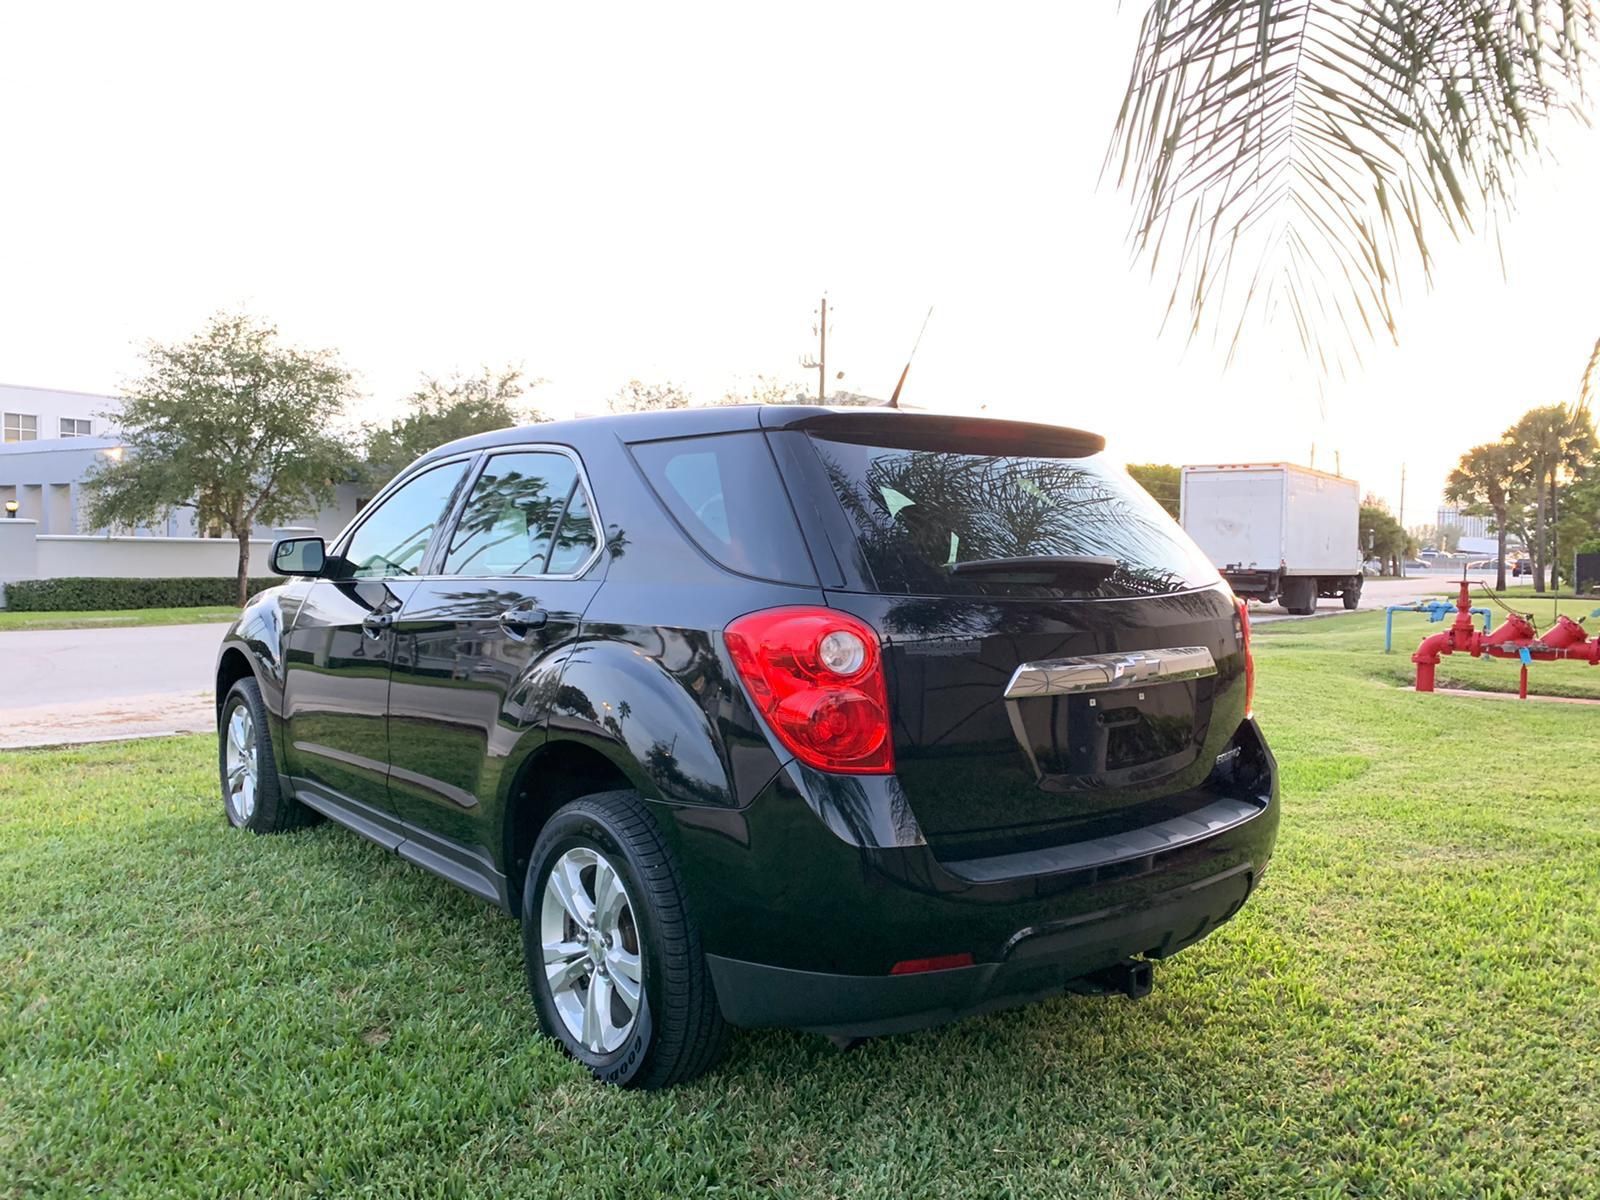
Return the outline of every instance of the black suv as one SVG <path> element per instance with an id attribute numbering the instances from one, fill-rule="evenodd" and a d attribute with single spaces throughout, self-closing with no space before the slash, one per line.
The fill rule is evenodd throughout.
<path id="1" fill-rule="evenodd" d="M 1238 911 L 1264 872 L 1279 822 L 1275 764 L 1250 713 L 1253 672 L 1246 612 L 1180 528 L 1082 431 L 985 419 L 795 406 L 644 413 L 509 429 L 444 445 L 398 476 L 334 543 L 300 537 L 274 546 L 274 569 L 301 578 L 255 597 L 225 638 L 217 673 L 221 776 L 229 821 L 261 833 L 329 817 L 521 918 L 530 988 L 544 1030 L 604 1081 L 649 1087 L 690 1079 L 717 1060 L 728 1024 L 797 1026 L 841 1039 L 895 1033 L 1071 990 L 1144 992 L 1155 960 L 1195 942 Z"/>

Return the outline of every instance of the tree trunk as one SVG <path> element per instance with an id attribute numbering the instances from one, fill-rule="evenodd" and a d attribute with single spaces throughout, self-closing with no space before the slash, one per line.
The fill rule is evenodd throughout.
<path id="1" fill-rule="evenodd" d="M 1503 507 L 1495 510 L 1495 514 L 1497 529 L 1497 575 L 1496 590 L 1502 592 L 1506 589 L 1506 574 L 1505 561 L 1507 540 L 1506 517 L 1506 512 Z"/>
<path id="2" fill-rule="evenodd" d="M 1544 593 L 1544 557 L 1546 530 L 1546 498 L 1544 486 L 1544 476 L 1541 471 L 1536 488 L 1535 530 L 1531 548 L 1531 561 L 1533 569 L 1533 580 L 1535 593 Z"/>
<path id="3" fill-rule="evenodd" d="M 1559 591 L 1560 562 L 1557 500 L 1557 487 L 1556 470 L 1552 468 L 1548 485 L 1549 503 L 1550 545 L 1550 586 L 1552 591 Z"/>
<path id="4" fill-rule="evenodd" d="M 248 597 L 250 550 L 250 532 L 247 530 L 237 535 L 238 548 L 237 589 L 236 604 L 242 608 Z"/>

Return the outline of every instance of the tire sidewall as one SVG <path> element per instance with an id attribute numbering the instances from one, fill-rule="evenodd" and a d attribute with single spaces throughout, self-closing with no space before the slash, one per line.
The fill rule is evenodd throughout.
<path id="1" fill-rule="evenodd" d="M 654 1015 L 662 1002 L 658 971 L 662 953 L 655 914 L 638 868 L 613 829 L 599 814 L 583 806 L 557 813 L 541 834 L 530 860 L 523 896 L 522 927 L 528 981 L 542 1025 L 575 1058 L 606 1084 L 625 1085 L 647 1066 L 654 1041 Z M 594 1055 L 570 1036 L 556 1008 L 544 970 L 540 925 L 545 883 L 552 867 L 568 850 L 581 847 L 599 851 L 622 877 L 639 934 L 643 1006 L 625 1043 L 608 1055 Z"/>

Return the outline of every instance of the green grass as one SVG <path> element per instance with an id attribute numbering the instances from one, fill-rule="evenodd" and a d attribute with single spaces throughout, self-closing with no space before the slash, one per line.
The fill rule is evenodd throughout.
<path id="1" fill-rule="evenodd" d="M 1157 969 L 1157 991 L 1143 1002 L 1072 997 L 837 1053 L 819 1038 L 787 1032 L 739 1033 L 725 1068 L 698 1084 L 654 1096 L 601 1089 L 534 1032 L 514 924 L 461 893 L 332 825 L 271 839 L 233 833 L 222 821 L 208 738 L 0 755 L 0 1195 L 352 1196 L 1423 1197 L 1600 1195 L 1600 784 L 1593 765 L 1594 710 L 1407 694 L 1387 679 L 1379 628 L 1360 616 L 1259 629 L 1259 714 L 1282 764 L 1285 816 L 1276 860 L 1262 890 L 1231 925 Z"/>
<path id="2" fill-rule="evenodd" d="M 231 606 L 200 606 L 190 607 L 115 610 L 69 611 L 0 611 L 0 632 L 11 630 L 50 630 L 163 625 L 212 622 L 229 622 L 239 615 L 239 608 Z"/>

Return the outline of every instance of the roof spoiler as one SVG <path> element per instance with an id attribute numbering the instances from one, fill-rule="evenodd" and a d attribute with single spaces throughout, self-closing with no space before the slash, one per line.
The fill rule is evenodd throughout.
<path id="1" fill-rule="evenodd" d="M 763 412 L 763 424 L 770 428 L 798 429 L 832 440 L 919 450 L 936 450 L 1057 457 L 1083 457 L 1105 449 L 1103 436 L 1074 428 L 983 417 L 935 414 L 883 408 L 823 411 L 813 408 L 795 408 L 786 413 L 778 407 Z"/>

